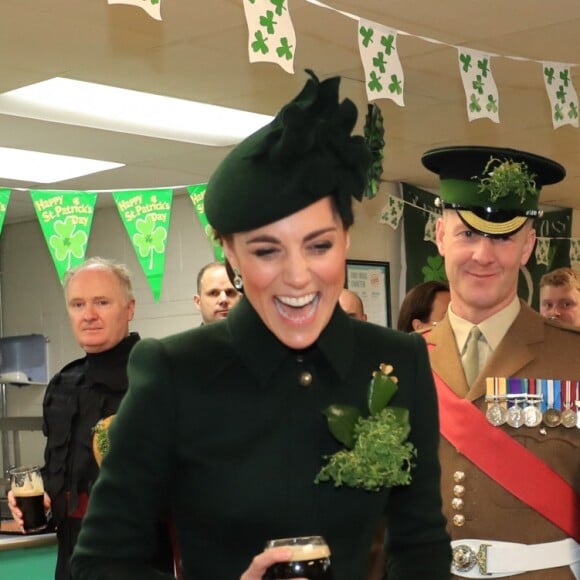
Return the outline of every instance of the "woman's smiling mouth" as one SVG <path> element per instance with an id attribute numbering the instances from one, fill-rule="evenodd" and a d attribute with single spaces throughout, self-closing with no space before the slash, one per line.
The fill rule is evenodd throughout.
<path id="1" fill-rule="evenodd" d="M 298 297 L 286 296 L 279 296 L 274 298 L 274 303 L 279 314 L 284 318 L 295 323 L 300 323 L 304 322 L 313 316 L 320 300 L 320 293 L 311 293 L 306 295 Z"/>

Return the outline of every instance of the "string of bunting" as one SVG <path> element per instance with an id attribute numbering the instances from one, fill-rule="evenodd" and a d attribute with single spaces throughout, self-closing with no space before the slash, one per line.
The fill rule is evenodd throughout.
<path id="1" fill-rule="evenodd" d="M 158 303 L 161 295 L 174 189 L 186 189 L 205 234 L 212 243 L 215 260 L 224 261 L 223 250 L 214 239 L 205 214 L 203 200 L 207 183 L 188 186 L 177 186 L 173 188 L 128 190 L 110 192 L 141 267 L 148 281 L 154 300 Z M 37 218 L 61 283 L 67 270 L 76 267 L 84 261 L 91 230 L 95 206 L 99 192 L 30 190 L 30 195 Z M 0 236 L 3 227 L 12 189 L 0 189 Z"/>
<path id="2" fill-rule="evenodd" d="M 571 69 L 579 65 L 575 63 L 562 63 L 480 51 L 467 47 L 454 45 L 432 38 L 414 34 L 363 18 L 355 14 L 336 9 L 317 0 L 303 0 L 309 4 L 338 13 L 357 22 L 357 41 L 365 78 L 366 94 L 370 102 L 381 99 L 389 99 L 404 108 L 405 74 L 398 55 L 397 43 L 400 36 L 417 38 L 428 43 L 445 46 L 457 51 L 457 61 L 466 97 L 466 109 L 469 121 L 485 118 L 499 124 L 500 101 L 498 89 L 492 74 L 492 60 L 497 57 L 523 62 L 533 62 L 539 65 L 550 104 L 553 129 L 569 124 L 577 129 L 580 125 L 579 104 L 578 96 L 572 82 Z M 267 62 L 277 64 L 288 73 L 294 73 L 294 56 L 297 49 L 297 39 L 291 17 L 288 0 L 242 0 L 248 28 L 248 50 L 250 63 Z M 139 6 L 155 19 L 161 20 L 161 0 L 108 0 L 108 4 L 125 4 Z"/>
<path id="3" fill-rule="evenodd" d="M 440 216 L 440 212 L 430 210 L 414 204 L 395 195 L 389 194 L 385 205 L 382 209 L 380 213 L 379 223 L 390 226 L 393 230 L 397 230 L 403 217 L 405 205 L 412 207 L 426 214 L 427 218 L 424 231 L 424 241 L 435 243 L 435 227 L 437 220 Z M 552 240 L 570 240 L 570 248 L 569 255 L 571 264 L 580 264 L 580 238 L 554 237 L 544 237 L 538 236 L 535 251 L 536 263 L 549 266 L 550 246 Z"/>

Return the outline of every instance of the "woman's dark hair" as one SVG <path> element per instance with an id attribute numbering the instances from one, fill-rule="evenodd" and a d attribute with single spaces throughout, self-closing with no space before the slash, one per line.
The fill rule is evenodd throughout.
<path id="1" fill-rule="evenodd" d="M 418 319 L 425 323 L 429 321 L 436 295 L 440 292 L 449 292 L 449 287 L 447 283 L 442 281 L 429 281 L 420 284 L 412 288 L 406 295 L 401 305 L 397 325 L 398 330 L 406 332 L 413 332 L 414 329 L 412 323 L 413 319 Z"/>

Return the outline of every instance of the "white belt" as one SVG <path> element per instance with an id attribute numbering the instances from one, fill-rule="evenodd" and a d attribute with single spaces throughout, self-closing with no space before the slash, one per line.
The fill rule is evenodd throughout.
<path id="1" fill-rule="evenodd" d="M 569 566 L 576 579 L 580 580 L 580 544 L 571 538 L 560 541 L 529 545 L 525 544 L 488 540 L 477 540 L 473 539 L 453 540 L 451 544 L 453 551 L 452 574 L 465 578 L 496 578 L 519 574 L 529 571 L 565 566 Z"/>

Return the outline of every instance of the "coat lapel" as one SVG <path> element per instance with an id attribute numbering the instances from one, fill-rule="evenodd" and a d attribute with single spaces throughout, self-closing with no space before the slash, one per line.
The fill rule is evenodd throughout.
<path id="1" fill-rule="evenodd" d="M 489 359 L 470 390 L 467 384 L 453 332 L 447 316 L 433 329 L 424 334 L 429 347 L 429 352 L 432 368 L 457 395 L 468 400 L 474 400 L 486 395 L 486 377 L 503 377 L 518 376 L 519 372 L 533 361 L 536 356 L 531 345 L 544 341 L 544 334 L 543 319 L 529 307 L 522 303 L 521 310 L 498 347 Z"/>
<path id="2" fill-rule="evenodd" d="M 464 399 L 469 390 L 461 362 L 460 355 L 457 348 L 455 337 L 447 316 L 445 316 L 434 328 L 424 334 L 426 340 L 428 345 L 430 361 L 432 368 L 455 393 Z"/>

